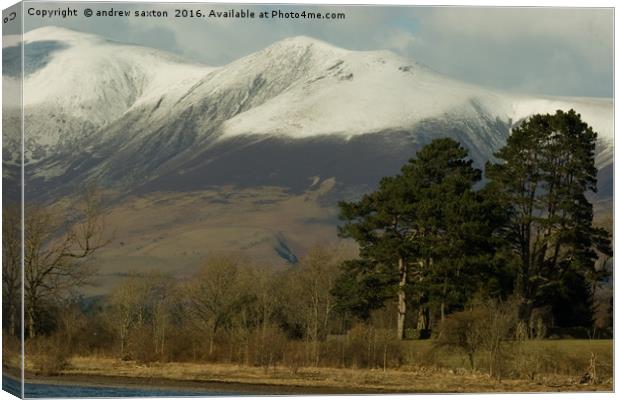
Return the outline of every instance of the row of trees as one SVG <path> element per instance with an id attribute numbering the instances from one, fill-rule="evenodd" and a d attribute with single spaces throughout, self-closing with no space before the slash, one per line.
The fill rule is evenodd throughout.
<path id="1" fill-rule="evenodd" d="M 344 253 L 337 249 L 316 247 L 291 270 L 277 270 L 273 266 L 256 264 L 237 255 L 218 256 L 211 259 L 191 278 L 177 281 L 162 277 L 130 277 L 112 293 L 102 309 L 103 315 L 108 315 L 118 340 L 118 351 L 123 354 L 132 349 L 128 345 L 136 331 L 147 330 L 152 340 L 152 353 L 158 358 L 167 358 L 167 330 L 181 330 L 195 332 L 186 337 L 199 340 L 185 348 L 185 357 L 221 358 L 223 351 L 236 361 L 250 360 L 261 365 L 267 365 L 279 359 L 274 341 L 278 341 L 278 337 L 299 339 L 308 344 L 306 356 L 318 365 L 320 357 L 319 342 L 335 329 L 334 303 L 330 291 L 338 273 L 338 266 Z M 181 356 L 183 351 L 176 349 L 171 352 Z"/>
<path id="2" fill-rule="evenodd" d="M 287 354 L 291 363 L 297 362 L 301 365 L 319 365 L 325 353 L 324 343 L 329 335 L 343 333 L 353 321 L 344 321 L 336 311 L 331 289 L 338 275 L 341 260 L 354 255 L 341 248 L 315 247 L 292 269 L 278 269 L 271 265 L 261 265 L 235 254 L 213 256 L 193 275 L 181 278 L 153 273 L 128 276 L 104 298 L 87 300 L 75 298 L 54 310 L 54 328 L 30 341 L 36 343 L 44 338 L 61 336 L 62 351 L 66 353 L 68 343 L 73 354 L 102 354 L 144 362 L 161 361 L 219 361 L 268 366 L 281 362 Z M 32 354 L 38 353 L 35 345 Z"/>
<path id="3" fill-rule="evenodd" d="M 335 293 L 341 304 L 362 318 L 368 317 L 370 310 L 382 307 L 386 299 L 396 297 L 398 301 L 397 337 L 404 338 L 409 303 L 415 303 L 418 309 L 417 326 L 423 335 L 429 328 L 429 306 L 438 304 L 442 321 L 448 312 L 462 309 L 475 293 L 503 299 L 512 294 L 520 299 L 519 318 L 529 323 L 534 309 L 548 305 L 554 307 L 557 315 L 574 319 L 565 322 L 588 326 L 591 289 L 608 271 L 595 265 L 598 256 L 611 257 L 609 232 L 593 226 L 593 208 L 586 195 L 596 191 L 596 168 L 594 162 L 596 134 L 573 110 L 551 115 L 535 115 L 513 130 L 505 147 L 496 154 L 497 163 L 486 163 L 486 186 L 478 190 L 483 172 L 473 167 L 466 150 L 452 139 L 437 139 L 424 148 L 403 167 L 400 174 L 382 179 L 377 190 L 358 201 L 339 203 L 344 224 L 339 228 L 341 236 L 354 239 L 360 246 L 360 258 L 344 263 L 345 272 L 338 281 Z"/>

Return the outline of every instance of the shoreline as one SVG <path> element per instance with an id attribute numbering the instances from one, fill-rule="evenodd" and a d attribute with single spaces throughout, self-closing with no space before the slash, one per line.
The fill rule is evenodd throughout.
<path id="1" fill-rule="evenodd" d="M 296 395 L 329 394 L 335 395 L 362 394 L 515 393 L 566 392 L 613 392 L 613 380 L 593 385 L 575 383 L 574 378 L 562 375 L 543 377 L 539 380 L 505 379 L 498 381 L 483 373 L 454 371 L 430 368 L 407 368 L 386 370 L 323 368 L 302 368 L 294 373 L 285 368 L 268 369 L 227 364 L 171 363 L 154 364 L 149 366 L 107 358 L 75 357 L 68 368 L 54 376 L 39 375 L 26 371 L 26 384 L 36 384 L 147 390 L 156 390 L 176 392 L 188 392 L 188 396 L 200 396 L 199 392 L 204 392 L 205 396 L 246 395 Z M 5 367 L 4 372 L 10 378 L 15 371 Z"/>
<path id="2" fill-rule="evenodd" d="M 122 376 L 67 373 L 54 376 L 31 375 L 26 377 L 26 384 L 37 384 L 118 388 L 130 388 L 150 390 L 160 390 L 184 392 L 191 392 L 193 397 L 195 392 L 205 392 L 205 396 L 216 391 L 220 395 L 226 394 L 243 396 L 254 395 L 293 395 L 316 394 L 373 394 L 406 393 L 380 390 L 363 390 L 359 388 L 341 388 L 329 386 L 322 386 L 287 384 L 249 383 L 249 382 L 190 379 L 185 380 L 161 377 L 154 377 L 150 378 L 137 376 L 136 377 Z"/>

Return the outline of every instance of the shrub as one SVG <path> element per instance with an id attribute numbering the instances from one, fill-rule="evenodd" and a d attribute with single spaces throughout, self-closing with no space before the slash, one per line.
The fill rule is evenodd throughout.
<path id="1" fill-rule="evenodd" d="M 513 339 L 517 323 L 517 304 L 512 301 L 503 302 L 491 301 L 486 301 L 469 310 L 458 312 L 450 315 L 441 324 L 434 346 L 459 350 L 467 356 L 472 370 L 476 369 L 476 354 L 484 349 L 488 357 L 488 369 L 491 376 L 501 379 L 507 360 L 510 356 L 507 343 Z"/>
<path id="2" fill-rule="evenodd" d="M 155 350 L 155 347 L 153 341 L 153 333 L 151 327 L 147 326 L 139 326 L 133 329 L 132 329 L 129 335 L 127 343 L 127 353 L 124 357 L 133 360 L 139 363 L 148 365 L 149 364 L 159 360 L 160 357 Z"/>
<path id="3" fill-rule="evenodd" d="M 472 370 L 476 369 L 475 357 L 476 353 L 483 347 L 487 333 L 484 323 L 486 315 L 486 311 L 481 309 L 475 309 L 458 312 L 450 315 L 440 324 L 438 335 L 434 343 L 435 347 L 455 349 L 463 352 L 468 358 Z"/>
<path id="4" fill-rule="evenodd" d="M 281 361 L 286 348 L 287 338 L 283 331 L 277 325 L 268 325 L 257 328 L 250 337 L 251 348 L 254 348 L 254 365 L 268 368 L 271 366 L 275 367 L 277 363 Z"/>
<path id="5" fill-rule="evenodd" d="M 68 360 L 69 356 L 65 337 L 61 335 L 57 334 L 50 336 L 42 336 L 34 338 L 27 342 L 26 353 L 26 359 L 30 361 L 36 373 L 48 376 L 53 376 L 58 374 L 69 365 Z"/>

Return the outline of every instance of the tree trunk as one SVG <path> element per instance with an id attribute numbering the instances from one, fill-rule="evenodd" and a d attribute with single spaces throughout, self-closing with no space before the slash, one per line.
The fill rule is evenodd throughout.
<path id="1" fill-rule="evenodd" d="M 475 371 L 475 363 L 474 354 L 475 353 L 471 352 L 467 354 L 469 355 L 468 356 L 472 372 L 473 371 Z"/>
<path id="2" fill-rule="evenodd" d="M 426 307 L 422 304 L 420 304 L 418 313 L 417 328 L 420 333 L 424 331 L 428 331 L 430 328 L 430 317 L 428 308 Z"/>
<path id="3" fill-rule="evenodd" d="M 36 330 L 34 312 L 31 308 L 28 313 L 28 335 L 30 339 L 34 338 L 36 334 Z"/>
<path id="4" fill-rule="evenodd" d="M 16 320 L 15 316 L 16 312 L 15 308 L 12 304 L 9 308 L 10 312 L 9 321 L 9 331 L 11 335 L 15 336 L 19 335 L 17 333 L 16 324 L 15 320 Z"/>
<path id="5" fill-rule="evenodd" d="M 398 293 L 398 309 L 397 332 L 397 338 L 402 341 L 405 337 L 405 328 L 406 306 L 406 295 L 405 291 L 407 280 L 407 267 L 404 259 L 400 256 L 398 263 L 400 277 Z"/>
<path id="6" fill-rule="evenodd" d="M 447 282 L 447 277 L 444 277 L 443 287 L 442 292 L 442 298 L 440 306 L 440 314 L 441 322 L 443 323 L 445 318 L 445 314 L 447 290 L 447 286 L 448 280 Z"/>
<path id="7" fill-rule="evenodd" d="M 440 319 L 442 323 L 444 322 L 445 318 L 445 302 L 446 301 L 442 300 L 440 306 Z"/>
<path id="8" fill-rule="evenodd" d="M 387 350 L 388 348 L 387 339 L 384 344 L 383 353 L 383 370 L 385 373 L 387 366 Z"/>
<path id="9" fill-rule="evenodd" d="M 528 328 L 529 333 L 531 315 L 534 307 L 534 303 L 531 299 L 523 298 L 520 303 L 518 309 L 518 314 L 519 320 L 525 323 Z"/>
<path id="10" fill-rule="evenodd" d="M 313 325 L 314 325 L 313 330 L 313 363 L 316 368 L 319 364 L 319 316 L 318 305 L 315 304 L 314 308 Z"/>

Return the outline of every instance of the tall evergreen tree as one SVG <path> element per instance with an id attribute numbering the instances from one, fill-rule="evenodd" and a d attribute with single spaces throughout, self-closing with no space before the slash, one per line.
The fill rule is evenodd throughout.
<path id="1" fill-rule="evenodd" d="M 595 192 L 597 170 L 594 163 L 595 145 L 597 135 L 580 117 L 573 109 L 568 112 L 558 110 L 555 114 L 537 115 L 533 116 L 514 129 L 505 146 L 496 155 L 500 162 L 496 164 L 487 163 L 486 174 L 490 181 L 489 188 L 511 213 L 506 235 L 519 261 L 519 276 L 515 286 L 522 299 L 520 315 L 523 320 L 528 320 L 532 310 L 542 299 L 545 292 L 562 284 L 565 275 L 571 270 L 583 276 L 593 269 L 597 255 L 595 250 L 611 256 L 611 250 L 607 231 L 592 226 L 593 207 L 586 197 L 587 192 Z"/>
<path id="2" fill-rule="evenodd" d="M 409 161 L 396 176 L 382 179 L 376 192 L 365 195 L 359 202 L 340 202 L 340 216 L 344 223 L 339 229 L 339 235 L 356 240 L 360 248 L 360 260 L 348 263 L 345 271 L 346 275 L 336 287 L 341 289 L 340 298 L 358 298 L 362 313 L 381 304 L 387 297 L 396 296 L 398 303 L 397 336 L 404 339 L 408 299 L 411 284 L 420 289 L 428 287 L 426 279 L 437 271 L 445 272 L 449 265 L 442 262 L 465 249 L 469 243 L 467 237 L 473 231 L 469 217 L 475 214 L 477 197 L 472 188 L 480 180 L 481 172 L 473 167 L 465 149 L 452 139 L 437 139 L 419 151 L 416 158 Z M 362 288 L 369 285 L 381 286 L 380 295 L 370 298 Z M 421 328 L 428 328 L 428 316 L 421 305 Z M 421 299 L 427 296 L 427 290 L 417 290 Z M 454 276 L 444 274 L 446 281 Z"/>

